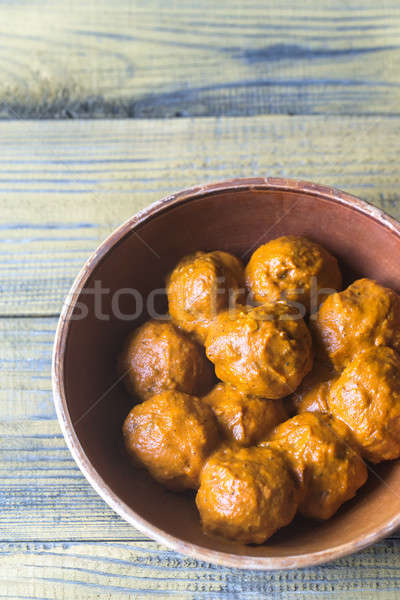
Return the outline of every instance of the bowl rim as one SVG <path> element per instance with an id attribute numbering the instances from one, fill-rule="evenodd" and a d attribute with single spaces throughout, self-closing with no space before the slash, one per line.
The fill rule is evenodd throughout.
<path id="1" fill-rule="evenodd" d="M 363 200 L 336 188 L 305 181 L 272 177 L 252 177 L 250 178 L 238 178 L 192 187 L 167 196 L 153 203 L 124 222 L 107 237 L 90 256 L 79 272 L 63 304 L 56 331 L 52 359 L 52 384 L 54 401 L 58 420 L 67 445 L 80 470 L 91 485 L 107 504 L 125 520 L 146 535 L 173 550 L 199 560 L 224 566 L 246 569 L 271 570 L 300 568 L 313 566 L 340 558 L 363 549 L 385 537 L 400 525 L 400 513 L 384 526 L 369 534 L 327 549 L 309 553 L 275 557 L 243 556 L 223 551 L 209 549 L 190 542 L 186 542 L 160 529 L 139 515 L 115 494 L 91 463 L 81 445 L 68 412 L 64 376 L 64 358 L 70 326 L 70 319 L 78 297 L 95 267 L 99 265 L 110 249 L 120 242 L 138 226 L 174 207 L 189 201 L 221 192 L 250 191 L 286 191 L 310 195 L 343 205 L 366 215 L 389 229 L 400 237 L 400 223 L 380 209 Z"/>

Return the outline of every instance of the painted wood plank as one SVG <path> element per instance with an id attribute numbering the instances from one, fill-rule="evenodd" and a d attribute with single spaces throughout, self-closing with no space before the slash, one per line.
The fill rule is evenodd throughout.
<path id="1" fill-rule="evenodd" d="M 177 190 L 204 182 L 237 176 L 266 175 L 308 179 L 339 187 L 367 199 L 400 218 L 398 158 L 400 150 L 400 118 L 388 117 L 263 117 L 219 118 L 157 120 L 61 122 L 4 122 L 0 128 L 0 315 L 54 315 L 59 312 L 63 298 L 80 267 L 94 248 L 116 226 L 149 203 Z"/>
<path id="2" fill-rule="evenodd" d="M 2 1 L 0 12 L 0 117 L 161 117 L 213 115 L 399 113 L 400 55 L 400 6 L 396 0 L 387 0 L 377 3 L 372 0 L 356 3 L 333 0 L 254 0 L 244 3 L 240 0 L 182 0 L 178 3 L 152 0 L 146 2 L 117 0 L 110 5 L 106 0 L 68 0 Z"/>
<path id="3" fill-rule="evenodd" d="M 361 598 L 365 600 L 373 600 L 380 598 L 387 600 L 397 599 L 400 585 L 400 541 L 392 541 L 378 544 L 354 556 L 339 560 L 322 567 L 289 571 L 263 572 L 218 567 L 186 558 L 164 549 L 152 542 L 118 543 L 107 542 L 21 543 L 0 543 L 0 598 L 43 600 L 55 600 L 68 598 L 108 600 L 112 598 L 126 598 L 138 600 L 153 598 L 179 598 L 187 600 L 213 599 L 238 600 L 258 600 L 262 598 L 281 598 L 285 600 L 308 600 L 314 597 L 345 599 Z"/>
<path id="4" fill-rule="evenodd" d="M 143 539 L 143 535 L 119 518 L 100 498 L 86 481 L 73 461 L 59 428 L 53 403 L 50 376 L 52 346 L 57 319 L 0 319 L 0 540 L 71 539 Z"/>

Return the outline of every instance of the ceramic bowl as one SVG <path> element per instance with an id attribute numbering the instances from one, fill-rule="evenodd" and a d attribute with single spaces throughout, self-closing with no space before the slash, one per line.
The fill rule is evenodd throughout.
<path id="1" fill-rule="evenodd" d="M 133 403 L 118 380 L 116 372 L 116 357 L 128 332 L 147 318 L 146 310 L 165 311 L 165 298 L 161 291 L 165 276 L 182 256 L 197 250 L 227 250 L 247 260 L 253 250 L 270 239 L 286 234 L 304 235 L 322 244 L 338 258 L 347 283 L 358 276 L 367 276 L 400 291 L 400 225 L 376 208 L 344 192 L 311 183 L 272 178 L 255 178 L 235 180 L 201 186 L 169 196 L 131 218 L 110 235 L 89 259 L 77 277 L 62 311 L 56 336 L 53 360 L 53 382 L 55 402 L 60 424 L 71 452 L 82 472 L 102 498 L 123 518 L 145 534 L 175 550 L 202 560 L 234 567 L 261 569 L 278 569 L 310 566 L 340 557 L 361 549 L 387 535 L 400 525 L 400 464 L 393 462 L 374 466 L 366 485 L 328 521 L 319 523 L 298 519 L 260 546 L 247 546 L 205 536 L 202 532 L 192 494 L 176 494 L 166 491 L 141 470 L 135 470 L 128 462 L 121 448 L 121 424 Z M 96 285 L 107 291 L 96 294 L 92 293 Z"/>

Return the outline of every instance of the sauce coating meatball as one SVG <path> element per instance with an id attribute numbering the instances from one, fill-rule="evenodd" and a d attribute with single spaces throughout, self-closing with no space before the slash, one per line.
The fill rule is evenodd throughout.
<path id="1" fill-rule="evenodd" d="M 184 330 L 191 333 L 202 343 L 204 342 L 210 323 L 219 312 L 234 304 L 244 296 L 244 269 L 240 260 L 227 252 L 215 251 L 210 253 L 198 252 L 182 259 L 171 273 L 167 279 L 167 291 L 170 313 L 175 324 Z"/>
<path id="2" fill-rule="evenodd" d="M 332 362 L 336 369 L 341 370 L 355 355 L 371 346 L 379 346 L 386 345 L 392 347 L 396 350 L 400 350 L 400 297 L 393 290 L 384 287 L 372 280 L 365 278 L 354 282 L 345 291 L 329 296 L 321 306 L 312 325 L 323 355 L 327 356 Z"/>
<path id="3" fill-rule="evenodd" d="M 348 425 L 360 447 L 363 455 L 369 460 L 375 463 L 400 457 L 400 357 L 394 350 L 388 347 L 372 347 L 357 355 L 331 387 L 328 400 L 330 412 Z"/>
<path id="4" fill-rule="evenodd" d="M 342 284 L 342 279 L 336 258 L 318 244 L 299 236 L 290 235 L 275 239 L 259 247 L 253 254 L 246 268 L 246 283 L 255 301 L 262 303 L 281 299 L 302 304 L 307 311 L 315 311 L 327 294 L 340 289 Z M 315 301 L 311 302 L 311 296 L 315 297 Z"/>
<path id="5" fill-rule="evenodd" d="M 328 380 L 319 383 L 298 396 L 295 402 L 295 412 L 299 414 L 300 413 L 308 412 L 329 413 L 328 398 L 329 391 L 332 384 L 332 380 Z"/>
<path id="6" fill-rule="evenodd" d="M 196 501 L 205 533 L 217 535 L 246 544 L 261 544 L 280 528 L 290 523 L 297 511 L 299 488 L 294 476 L 285 458 L 277 449 L 257 448 L 240 448 L 222 447 L 213 454 L 206 463 L 201 474 L 201 484 L 197 494 Z"/>
<path id="7" fill-rule="evenodd" d="M 248 446 L 253 445 L 266 436 L 271 429 L 288 417 L 280 400 L 270 400 L 246 394 L 226 384 L 219 383 L 203 399 L 212 409 L 216 417 L 221 432 L 226 439 L 242 446 Z"/>
<path id="8" fill-rule="evenodd" d="M 124 374 L 124 382 L 129 393 L 137 396 L 141 399 L 146 399 L 165 390 L 176 390 L 191 394 L 202 395 L 210 389 L 214 380 L 212 367 L 206 358 L 203 349 L 195 342 L 182 332 L 176 329 L 172 323 L 152 320 L 147 322 L 136 330 L 129 336 L 124 349 L 119 359 L 119 373 Z"/>
<path id="9" fill-rule="evenodd" d="M 304 412 L 310 412 L 329 413 L 328 402 L 328 396 L 330 388 L 337 374 L 332 371 L 326 363 L 314 361 L 313 369 L 303 380 L 299 387 L 295 391 L 288 399 L 291 404 L 292 410 L 292 414 L 296 414 Z"/>
<path id="10" fill-rule="evenodd" d="M 349 429 L 341 422 L 327 415 L 320 415 L 316 413 L 303 413 L 292 418 L 278 426 L 269 438 L 273 444 L 277 443 L 290 461 L 303 487 L 304 493 L 299 506 L 299 510 L 304 516 L 321 519 L 328 519 L 336 512 L 343 503 L 354 496 L 358 488 L 364 484 L 367 478 L 367 470 L 365 464 L 356 450 Z"/>
<path id="11" fill-rule="evenodd" d="M 238 307 L 222 313 L 211 323 L 206 342 L 206 354 L 214 364 L 218 378 L 245 393 L 271 399 L 281 398 L 293 392 L 312 367 L 312 343 L 311 336 L 304 322 L 293 308 L 282 302 L 267 304 L 254 308 L 248 306 Z"/>
<path id="12" fill-rule="evenodd" d="M 170 489 L 177 491 L 189 488 L 196 489 L 199 485 L 199 477 L 205 461 L 218 443 L 219 438 L 216 420 L 210 408 L 197 397 L 175 391 L 167 391 L 150 398 L 132 409 L 123 424 L 123 433 L 126 450 L 135 463 L 143 465 L 155 479 Z"/>

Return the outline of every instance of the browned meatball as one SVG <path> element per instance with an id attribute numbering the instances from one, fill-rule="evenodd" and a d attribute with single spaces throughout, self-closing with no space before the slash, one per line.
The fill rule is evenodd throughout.
<path id="1" fill-rule="evenodd" d="M 221 313 L 212 323 L 206 341 L 206 354 L 214 364 L 218 378 L 245 393 L 272 399 L 280 398 L 292 393 L 312 367 L 312 345 L 311 336 L 304 322 L 294 310 L 283 302 L 253 308 L 245 306 Z"/>
<path id="2" fill-rule="evenodd" d="M 177 329 L 169 322 L 165 322 L 152 320 L 145 323 L 131 334 L 119 359 L 119 370 L 121 374 L 125 373 L 124 382 L 128 391 L 141 399 L 145 399 L 165 390 L 176 390 L 192 394 L 202 395 L 210 389 L 214 380 L 212 367 L 206 358 L 203 349 L 185 334 Z"/>
<path id="3" fill-rule="evenodd" d="M 383 346 L 371 348 L 357 355 L 331 387 L 328 400 L 330 411 L 348 425 L 359 445 L 364 456 L 369 460 L 375 463 L 400 457 L 400 357 L 393 349 Z"/>
<path id="4" fill-rule="evenodd" d="M 201 518 L 204 531 L 208 534 L 216 535 L 247 544 L 261 544 L 280 528 L 290 523 L 297 511 L 299 489 L 294 477 L 283 455 L 275 449 L 222 447 L 211 456 L 204 467 L 201 476 L 201 484 L 196 498 L 196 502 Z"/>
<path id="5" fill-rule="evenodd" d="M 123 433 L 126 449 L 134 462 L 144 465 L 155 479 L 170 489 L 178 491 L 188 488 L 197 488 L 199 484 L 199 476 L 205 460 L 218 443 L 219 438 L 215 418 L 210 408 L 197 397 L 175 391 L 167 391 L 150 398 L 132 409 L 124 422 Z"/>
<path id="6" fill-rule="evenodd" d="M 219 312 L 226 309 L 230 306 L 236 304 L 238 300 L 244 297 L 244 273 L 243 266 L 240 260 L 231 254 L 220 251 L 208 252 L 210 253 L 198 252 L 181 260 L 167 279 L 167 290 L 170 314 L 175 323 L 184 330 L 194 334 L 200 342 L 204 342 L 210 323 Z"/>
<path id="7" fill-rule="evenodd" d="M 243 446 L 253 445 L 266 436 L 269 431 L 279 423 L 285 420 L 287 416 L 281 400 L 270 400 L 245 394 L 226 384 L 219 383 L 203 399 L 212 409 L 217 419 L 220 430 L 226 439 Z"/>
<path id="8" fill-rule="evenodd" d="M 367 478 L 367 469 L 351 440 L 351 432 L 344 424 L 330 416 L 306 412 L 292 418 L 278 426 L 270 437 L 272 444 L 276 443 L 285 452 L 293 467 L 303 487 L 303 496 L 298 509 L 304 516 L 321 519 L 329 519 L 343 503 L 354 496 L 358 488 L 364 484 Z M 260 444 L 269 447 L 271 442 Z"/>
<path id="9" fill-rule="evenodd" d="M 342 284 L 342 279 L 336 258 L 319 245 L 303 237 L 291 235 L 275 239 L 259 247 L 253 254 L 246 268 L 246 283 L 254 298 L 258 302 L 275 301 L 280 299 L 301 304 L 308 310 L 316 311 L 319 304 L 328 294 L 340 289 Z M 312 295 L 314 300 L 314 306 L 312 306 Z"/>
<path id="10" fill-rule="evenodd" d="M 321 306 L 317 314 L 313 327 L 316 337 L 323 354 L 331 360 L 335 368 L 339 370 L 343 369 L 355 355 L 371 346 L 388 345 L 396 350 L 400 350 L 400 298 L 393 290 L 384 287 L 372 280 L 364 278 L 356 281 L 342 292 L 329 296 Z"/>

